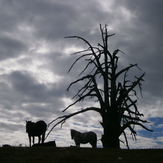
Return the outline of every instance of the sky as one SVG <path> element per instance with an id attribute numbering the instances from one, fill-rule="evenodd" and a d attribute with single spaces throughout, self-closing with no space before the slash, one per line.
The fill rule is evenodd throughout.
<path id="1" fill-rule="evenodd" d="M 145 125 L 154 131 L 152 132 L 146 131 L 139 127 L 136 128 L 137 134 L 137 141 L 133 141 L 129 130 L 127 133 L 130 148 L 163 148 L 163 91 L 162 87 L 163 77 L 162 69 L 163 61 L 163 32 L 162 28 L 163 24 L 162 18 L 163 14 L 163 0 L 157 0 L 81 0 L 33 0 L 0 0 L 0 145 L 7 144 L 18 146 L 20 144 L 27 146 L 29 145 L 28 137 L 25 128 L 26 120 L 36 121 L 43 120 L 48 124 L 57 117 L 74 112 L 88 106 L 94 106 L 94 101 L 88 101 L 75 105 L 63 113 L 62 111 L 74 101 L 72 99 L 79 87 L 73 87 L 67 92 L 66 90 L 70 83 L 77 79 L 80 71 L 85 62 L 82 62 L 75 66 L 73 70 L 68 74 L 68 70 L 75 60 L 75 56 L 71 54 L 87 47 L 80 40 L 72 39 L 65 39 L 66 36 L 71 36 L 75 35 L 83 37 L 95 46 L 102 41 L 98 24 L 107 25 L 108 33 L 115 33 L 115 36 L 111 37 L 109 41 L 109 48 L 112 53 L 116 48 L 121 50 L 126 54 L 121 56 L 120 64 L 125 67 L 132 63 L 137 63 L 146 74 L 144 78 L 143 87 L 143 98 L 140 96 L 137 104 L 140 112 L 144 114 L 143 118 L 151 122 Z M 75 129 L 82 132 L 91 131 L 95 131 L 99 140 L 103 131 L 99 123 L 101 119 L 97 113 L 92 112 L 88 112 L 69 119 L 63 126 L 57 126 L 46 140 L 47 141 L 55 140 L 58 147 L 74 145 L 74 141 L 70 138 L 70 129 Z M 101 142 L 98 140 L 98 147 L 101 147 Z M 127 148 L 122 142 L 121 148 Z M 91 147 L 87 144 L 82 147 Z"/>

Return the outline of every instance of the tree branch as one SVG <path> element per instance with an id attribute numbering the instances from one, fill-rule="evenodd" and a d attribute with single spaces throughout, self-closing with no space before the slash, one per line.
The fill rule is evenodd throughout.
<path id="1" fill-rule="evenodd" d="M 81 110 L 68 115 L 64 115 L 59 117 L 55 119 L 47 125 L 49 126 L 53 123 L 60 119 L 62 119 L 54 125 L 53 126 L 48 133 L 45 139 L 47 138 L 52 131 L 57 125 L 61 124 L 61 128 L 62 126 L 65 122 L 66 120 L 74 116 L 84 112 L 91 111 L 95 111 L 101 114 L 101 112 L 100 108 L 94 107 L 88 107 L 90 108 L 81 109 Z"/>
<path id="2" fill-rule="evenodd" d="M 98 67 L 101 73 L 103 73 L 103 70 L 102 70 L 100 62 L 98 56 L 97 57 L 95 50 L 94 52 L 94 47 L 85 39 L 79 36 L 69 36 L 64 38 L 75 38 L 79 39 L 83 41 L 87 44 L 91 51 L 93 56 L 95 57 Z"/>
<path id="3" fill-rule="evenodd" d="M 117 78 L 118 76 L 127 71 L 131 68 L 137 66 L 137 64 L 131 64 L 131 65 L 123 69 L 117 73 L 115 77 Z"/>
<path id="4" fill-rule="evenodd" d="M 126 128 L 130 127 L 130 125 L 136 125 L 140 126 L 146 130 L 149 131 L 153 132 L 153 130 L 151 130 L 146 127 L 140 123 L 134 121 L 130 121 L 128 122 L 124 125 L 121 127 L 121 132 L 120 130 L 119 136 L 123 133 Z"/>

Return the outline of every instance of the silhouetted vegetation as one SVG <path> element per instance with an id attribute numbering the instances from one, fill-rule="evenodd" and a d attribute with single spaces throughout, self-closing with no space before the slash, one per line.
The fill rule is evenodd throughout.
<path id="1" fill-rule="evenodd" d="M 64 112 L 68 109 L 76 104 L 76 103 L 84 101 L 84 100 L 93 99 L 99 103 L 99 107 L 91 107 L 89 106 L 71 114 L 62 116 L 58 118 L 51 122 L 52 123 L 57 122 L 53 126 L 48 134 L 53 130 L 53 128 L 59 124 L 63 124 L 69 118 L 88 111 L 93 111 L 98 112 L 102 119 L 101 124 L 103 128 L 103 134 L 101 139 L 103 147 L 116 148 L 120 148 L 120 141 L 119 137 L 123 134 L 125 141 L 126 145 L 129 149 L 128 141 L 127 140 L 126 129 L 130 130 L 134 140 L 136 137 L 136 131 L 135 126 L 140 126 L 146 130 L 153 131 L 144 126 L 144 123 L 148 123 L 146 120 L 142 119 L 143 115 L 139 111 L 137 107 L 137 102 L 138 96 L 137 91 L 139 90 L 142 95 L 142 86 L 143 78 L 145 73 L 140 72 L 142 71 L 137 64 L 131 64 L 123 68 L 119 68 L 119 55 L 124 54 L 120 49 L 116 49 L 112 53 L 108 47 L 108 39 L 115 34 L 108 34 L 107 26 L 103 27 L 100 24 L 100 30 L 102 38 L 102 43 L 100 43 L 96 46 L 91 45 L 91 43 L 82 37 L 78 36 L 70 36 L 66 38 L 74 38 L 82 41 L 86 44 L 88 48 L 84 50 L 74 53 L 74 55 L 79 55 L 77 59 L 73 63 L 69 70 L 69 73 L 80 60 L 84 59 L 86 63 L 84 68 L 81 71 L 78 79 L 70 84 L 67 90 L 68 90 L 74 85 L 80 83 L 84 83 L 74 96 L 75 101 L 62 111 Z M 140 71 L 139 76 L 128 76 L 131 69 Z"/>
<path id="2" fill-rule="evenodd" d="M 81 163 L 114 163 L 112 162 L 122 163 L 126 162 L 127 163 L 158 163 L 163 162 L 163 155 L 162 157 L 163 150 L 159 149 L 131 150 L 110 149 L 90 148 L 79 148 L 69 147 L 65 148 L 39 147 L 32 148 L 26 147 L 17 147 L 7 148 L 1 147 L 0 150 L 0 154 L 1 158 L 0 159 L 1 163 L 48 163 L 72 163 L 76 162 Z"/>

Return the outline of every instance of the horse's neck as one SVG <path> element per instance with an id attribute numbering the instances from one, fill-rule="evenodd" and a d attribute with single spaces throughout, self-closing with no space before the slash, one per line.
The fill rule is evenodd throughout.
<path id="1" fill-rule="evenodd" d="M 81 132 L 77 131 L 76 130 L 77 134 L 81 134 Z"/>
<path id="2" fill-rule="evenodd" d="M 37 123 L 33 123 L 33 121 L 31 127 L 34 128 L 35 128 L 36 124 Z"/>
<path id="3" fill-rule="evenodd" d="M 74 134 L 74 138 L 76 135 L 80 135 L 82 133 L 78 131 L 75 131 Z"/>
<path id="4" fill-rule="evenodd" d="M 33 126 L 37 123 L 32 122 L 31 121 L 31 126 Z"/>
<path id="5" fill-rule="evenodd" d="M 83 133 L 79 132 L 77 132 L 76 135 L 80 140 L 83 136 Z"/>

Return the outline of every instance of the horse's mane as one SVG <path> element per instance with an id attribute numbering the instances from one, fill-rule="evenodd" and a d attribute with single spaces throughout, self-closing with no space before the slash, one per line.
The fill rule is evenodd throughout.
<path id="1" fill-rule="evenodd" d="M 71 131 L 71 136 L 73 136 L 73 138 L 76 134 L 80 134 L 80 132 L 74 129 L 69 130 Z"/>

